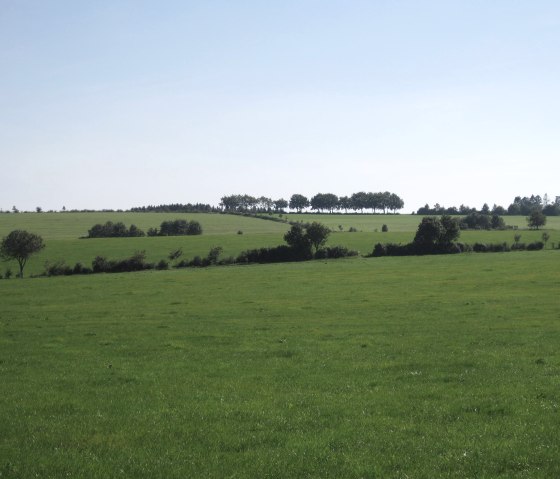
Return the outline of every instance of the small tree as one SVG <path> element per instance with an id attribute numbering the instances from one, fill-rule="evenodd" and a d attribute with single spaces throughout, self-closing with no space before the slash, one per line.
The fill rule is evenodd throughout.
<path id="1" fill-rule="evenodd" d="M 315 252 L 316 251 L 325 244 L 327 240 L 330 233 L 330 229 L 326 226 L 318 222 L 314 222 L 306 227 L 306 235 L 311 245 L 315 248 Z"/>
<path id="2" fill-rule="evenodd" d="M 550 236 L 547 232 L 543 232 L 542 235 L 542 240 L 546 248 L 546 245 L 550 238 Z"/>
<path id="3" fill-rule="evenodd" d="M 5 237 L 3 239 L 0 245 L 0 256 L 6 260 L 17 260 L 20 270 L 19 276 L 23 279 L 23 270 L 29 258 L 34 254 L 42 250 L 45 246 L 43 239 L 39 236 L 23 230 L 14 230 Z"/>
<path id="4" fill-rule="evenodd" d="M 540 226 L 544 226 L 546 223 L 546 216 L 539 210 L 534 210 L 527 219 L 528 226 L 531 228 L 534 228 L 538 230 Z"/>

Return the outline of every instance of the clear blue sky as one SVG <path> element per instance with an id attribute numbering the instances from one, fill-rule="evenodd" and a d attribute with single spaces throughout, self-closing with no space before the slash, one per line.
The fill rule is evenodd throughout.
<path id="1" fill-rule="evenodd" d="M 359 191 L 392 191 L 404 198 L 406 213 L 426 204 L 482 206 L 484 202 L 508 205 L 516 195 L 560 195 L 560 1 L 473 0 L 409 1 L 304 0 L 260 1 L 102 1 L 0 0 L 0 208 L 43 209 L 78 208 L 125 208 L 147 204 L 201 202 L 217 204 L 222 195 L 240 193 L 288 199 L 293 192 L 311 196 L 321 191 L 344 195 Z"/>

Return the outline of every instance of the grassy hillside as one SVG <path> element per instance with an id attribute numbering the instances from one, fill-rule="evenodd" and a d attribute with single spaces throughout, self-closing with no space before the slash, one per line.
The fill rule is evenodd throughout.
<path id="1" fill-rule="evenodd" d="M 0 281 L 0 432 L 0 477 L 222 477 L 547 478 L 560 476 L 559 446 L 560 354 L 558 251 L 499 254 L 341 260 L 276 265 Z"/>
<path id="2" fill-rule="evenodd" d="M 283 234 L 290 228 L 288 224 L 247 217 L 220 214 L 109 213 L 27 213 L 0 215 L 0 236 L 4 236 L 14 229 L 24 229 L 44 236 L 46 249 L 31 259 L 25 271 L 29 276 L 43 273 L 47 261 L 51 263 L 63 260 L 72 265 L 78 262 L 89 266 L 95 256 L 100 255 L 115 259 L 128 257 L 136 251 L 146 250 L 148 261 L 156 262 L 166 257 L 173 250 L 183 248 L 184 257 L 205 256 L 212 246 L 222 246 L 224 256 L 237 256 L 241 251 L 253 248 L 279 245 L 283 243 Z M 412 241 L 421 217 L 414 215 L 321 215 L 303 214 L 286 216 L 292 221 L 319 221 L 329 226 L 333 231 L 328 241 L 329 245 L 342 245 L 366 254 L 371 252 L 375 243 L 384 242 L 406 243 Z M 128 226 L 133 223 L 142 229 L 159 226 L 162 221 L 175 219 L 198 220 L 202 225 L 204 232 L 201 236 L 180 237 L 81 239 L 94 224 L 109 221 L 122 221 Z M 463 231 L 460 240 L 468 243 L 481 242 L 513 242 L 514 234 L 521 234 L 523 243 L 541 239 L 542 231 L 525 230 L 514 231 Z M 549 245 L 560 243 L 560 218 L 549 218 L 547 229 L 551 237 Z M 7 268 L 17 272 L 17 265 L 13 262 L 0 264 L 0 274 Z M 505 217 L 508 224 L 521 224 L 526 219 L 522 217 Z M 381 233 L 382 224 L 388 224 L 389 232 Z M 352 226 L 359 231 L 352 233 L 347 230 Z"/>

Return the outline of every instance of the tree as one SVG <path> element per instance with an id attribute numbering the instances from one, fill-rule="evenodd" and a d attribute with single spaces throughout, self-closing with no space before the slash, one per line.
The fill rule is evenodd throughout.
<path id="1" fill-rule="evenodd" d="M 296 209 L 298 213 L 301 213 L 301 211 L 309 206 L 309 200 L 304 196 L 300 194 L 293 194 L 290 199 L 289 206 L 292 209 Z"/>
<path id="2" fill-rule="evenodd" d="M 45 246 L 43 239 L 39 236 L 23 230 L 14 230 L 5 237 L 3 239 L 0 245 L 0 256 L 6 260 L 15 260 L 18 262 L 20 270 L 19 276 L 23 279 L 23 270 L 29 258 L 34 254 L 42 250 Z"/>
<path id="3" fill-rule="evenodd" d="M 455 240 L 459 237 L 460 231 L 458 221 L 450 216 L 446 215 L 442 215 L 440 219 L 436 217 L 424 217 L 418 227 L 415 237 L 413 241 L 413 245 L 417 252 L 422 253 L 444 252 L 449 249 Z"/>
<path id="4" fill-rule="evenodd" d="M 279 199 L 274 201 L 274 205 L 275 211 L 282 211 L 286 208 L 288 207 L 288 202 L 284 199 Z"/>
<path id="5" fill-rule="evenodd" d="M 309 248 L 310 244 L 308 239 L 305 235 L 304 229 L 302 225 L 298 223 L 292 225 L 291 229 L 284 235 L 284 239 L 288 245 L 294 248 L 298 249 L 302 249 Z"/>
<path id="6" fill-rule="evenodd" d="M 316 251 L 325 244 L 327 240 L 330 233 L 330 229 L 326 226 L 318 222 L 314 222 L 306 227 L 306 235 L 309 241 Z"/>
<path id="7" fill-rule="evenodd" d="M 540 226 L 544 226 L 546 223 L 546 217 L 542 211 L 540 210 L 533 210 L 533 212 L 527 217 L 527 221 L 528 225 L 530 228 L 534 228 L 538 230 Z"/>

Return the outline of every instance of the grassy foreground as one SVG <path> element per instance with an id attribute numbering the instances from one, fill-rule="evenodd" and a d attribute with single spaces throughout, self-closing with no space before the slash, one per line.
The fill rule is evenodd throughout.
<path id="1" fill-rule="evenodd" d="M 559 477 L 560 327 L 558 250 L 520 253 L 345 260 L 291 264 L 0 281 L 0 477 L 134 477 L 167 478 L 200 477 L 529 478 Z"/>

